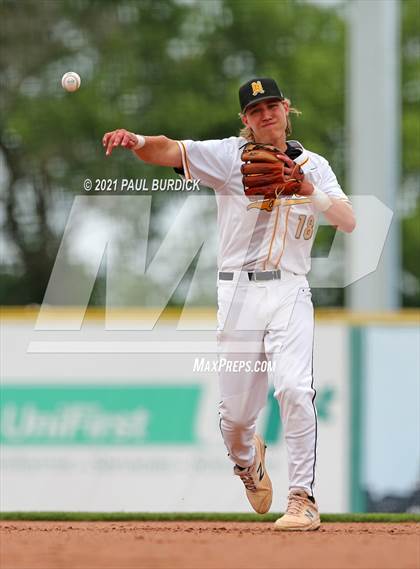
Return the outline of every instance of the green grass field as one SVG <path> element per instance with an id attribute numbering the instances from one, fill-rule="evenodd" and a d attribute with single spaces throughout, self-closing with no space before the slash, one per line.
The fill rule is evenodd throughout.
<path id="1" fill-rule="evenodd" d="M 259 515 L 250 513 L 176 513 L 120 512 L 111 513 L 92 512 L 0 512 L 0 520 L 5 521 L 89 521 L 119 522 L 126 521 L 132 522 L 139 521 L 202 521 L 225 522 L 273 522 L 278 518 L 278 514 Z M 407 522 L 420 522 L 420 514 L 398 513 L 355 513 L 351 514 L 322 514 L 320 519 L 324 522 L 390 522 L 394 523 Z"/>

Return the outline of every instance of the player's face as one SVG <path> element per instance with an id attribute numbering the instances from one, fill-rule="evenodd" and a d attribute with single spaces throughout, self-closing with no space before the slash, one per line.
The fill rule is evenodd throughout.
<path id="1" fill-rule="evenodd" d="M 275 99 L 270 99 L 253 105 L 248 108 L 242 118 L 245 125 L 249 127 L 253 131 L 256 142 L 277 144 L 279 138 L 284 140 L 287 123 L 287 116 L 289 111 L 288 102 Z"/>

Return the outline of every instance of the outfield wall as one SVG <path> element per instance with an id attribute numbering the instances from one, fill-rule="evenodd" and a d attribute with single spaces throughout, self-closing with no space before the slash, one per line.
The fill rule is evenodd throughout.
<path id="1" fill-rule="evenodd" d="M 146 339 L 146 332 L 132 331 L 133 314 L 119 316 L 119 330 L 105 330 L 101 314 L 92 310 L 80 330 L 64 331 L 64 313 L 54 312 L 52 330 L 34 330 L 36 311 L 4 310 L 2 328 L 2 382 L 0 440 L 2 447 L 0 507 L 4 510 L 176 511 L 249 511 L 240 481 L 234 476 L 220 436 L 217 409 L 219 397 L 216 372 L 193 370 L 196 358 L 214 361 L 214 314 L 206 310 L 190 317 L 191 333 L 182 331 L 181 343 L 203 351 L 174 350 L 174 343 L 180 342 L 175 316 L 169 313 Z M 408 493 L 418 477 L 419 437 L 412 425 L 419 424 L 418 382 L 419 366 L 417 316 L 374 319 L 370 324 L 361 316 L 320 312 L 316 327 L 314 369 L 319 423 L 319 439 L 316 495 L 323 512 L 345 512 L 366 507 L 365 488 L 377 494 L 389 490 Z M 269 444 L 267 463 L 275 488 L 272 511 L 283 510 L 287 491 L 287 464 L 284 441 L 276 403 L 271 394 L 257 426 Z M 392 403 L 394 421 L 390 420 L 388 405 Z M 121 331 L 126 318 L 128 331 Z M 397 389 L 394 370 L 399 372 Z"/>

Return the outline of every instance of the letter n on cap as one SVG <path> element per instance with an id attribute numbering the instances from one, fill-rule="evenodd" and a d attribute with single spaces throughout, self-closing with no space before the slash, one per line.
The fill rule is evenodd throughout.
<path id="1" fill-rule="evenodd" d="M 253 96 L 255 96 L 259 94 L 264 94 L 265 91 L 264 90 L 262 86 L 261 81 L 256 81 L 251 83 L 252 93 Z"/>

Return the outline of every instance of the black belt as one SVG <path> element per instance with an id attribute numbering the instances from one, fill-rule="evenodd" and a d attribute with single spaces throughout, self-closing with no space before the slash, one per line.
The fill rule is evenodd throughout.
<path id="1" fill-rule="evenodd" d="M 278 270 L 265 271 L 245 272 L 248 276 L 249 281 L 266 281 L 270 280 L 281 279 L 281 273 L 280 269 L 276 269 Z M 234 277 L 234 272 L 219 272 L 219 279 L 222 280 L 233 281 Z"/>

